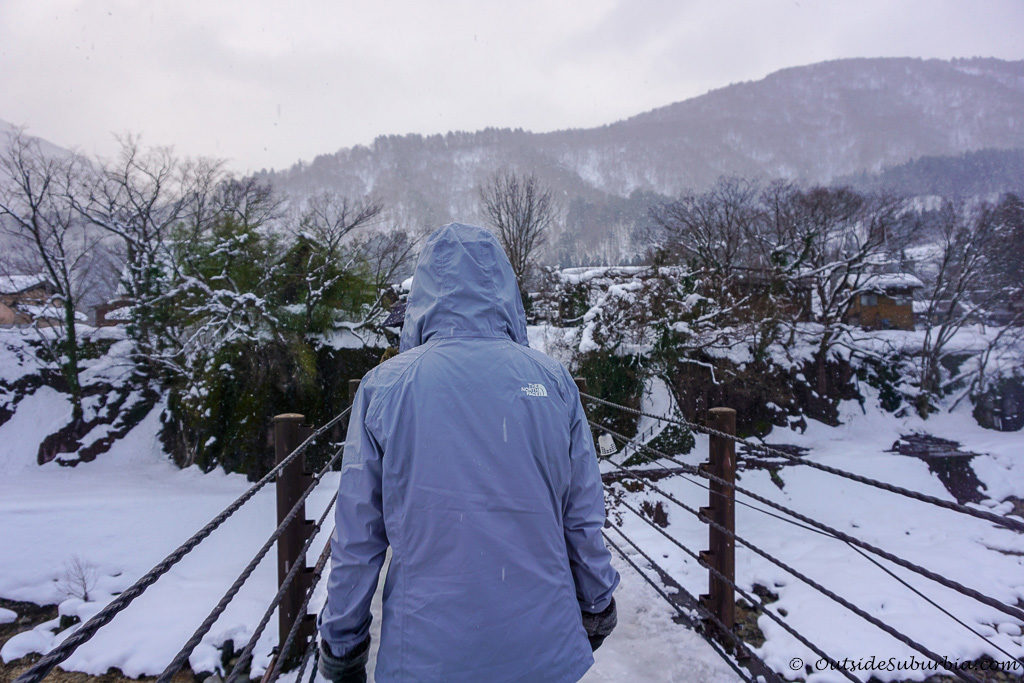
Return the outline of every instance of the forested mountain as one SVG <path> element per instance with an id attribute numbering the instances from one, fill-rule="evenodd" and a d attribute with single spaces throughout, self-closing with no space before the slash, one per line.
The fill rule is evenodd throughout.
<path id="1" fill-rule="evenodd" d="M 477 185 L 502 165 L 534 171 L 556 191 L 566 211 L 563 252 L 571 238 L 582 254 L 596 258 L 616 251 L 652 199 L 707 187 L 720 175 L 826 182 L 864 172 L 872 173 L 925 156 L 953 156 L 974 150 L 1024 148 L 1024 61 L 1009 62 L 992 59 L 936 60 L 883 58 L 839 60 L 778 71 L 759 81 L 739 83 L 602 127 L 541 133 L 502 129 L 432 135 L 381 136 L 370 145 L 348 148 L 263 175 L 288 192 L 302 194 L 329 187 L 350 194 L 374 193 L 412 225 L 432 226 L 457 218 L 470 221 L 478 215 Z"/>

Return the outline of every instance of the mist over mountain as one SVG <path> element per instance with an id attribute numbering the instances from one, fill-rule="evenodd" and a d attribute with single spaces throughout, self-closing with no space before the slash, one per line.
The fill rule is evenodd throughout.
<path id="1" fill-rule="evenodd" d="M 429 228 L 451 220 L 479 220 L 477 186 L 501 166 L 532 171 L 553 188 L 566 210 L 565 235 L 555 238 L 552 255 L 563 254 L 558 260 L 596 259 L 624 248 L 632 225 L 641 222 L 650 202 L 688 190 L 703 190 L 722 175 L 821 183 L 875 172 L 925 156 L 954 156 L 977 150 L 1024 148 L 1024 61 L 1009 62 L 993 59 L 926 60 L 910 58 L 843 59 L 781 70 L 759 81 L 739 83 L 601 127 L 540 133 L 501 129 L 431 135 L 382 136 L 369 145 L 346 148 L 282 170 L 260 173 L 281 189 L 296 196 L 328 188 L 352 195 L 372 193 L 397 211 L 400 221 Z"/>

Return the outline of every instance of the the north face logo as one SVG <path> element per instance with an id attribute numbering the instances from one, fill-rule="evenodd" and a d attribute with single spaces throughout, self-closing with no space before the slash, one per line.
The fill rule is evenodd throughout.
<path id="1" fill-rule="evenodd" d="M 520 388 L 524 393 L 528 396 L 541 397 L 547 397 L 547 391 L 543 384 L 539 383 L 531 383 Z"/>

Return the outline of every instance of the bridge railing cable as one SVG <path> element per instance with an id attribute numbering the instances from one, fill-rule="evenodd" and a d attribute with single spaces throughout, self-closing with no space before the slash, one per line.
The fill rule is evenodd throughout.
<path id="1" fill-rule="evenodd" d="M 304 562 L 295 562 L 281 583 L 279 589 L 262 617 L 258 623 L 251 637 L 239 656 L 233 668 L 226 679 L 226 683 L 233 683 L 239 679 L 249 664 L 255 647 L 267 624 L 289 588 L 300 572 L 306 569 Z M 320 529 L 322 522 L 333 505 L 333 501 L 315 525 L 313 530 L 300 550 L 299 557 L 304 557 Z M 326 562 L 325 558 L 329 556 L 330 544 L 329 538 L 321 555 L 321 561 Z M 300 611 L 299 618 L 303 616 Z"/>
<path id="2" fill-rule="evenodd" d="M 751 606 L 760 611 L 821 658 L 827 661 L 836 670 L 855 683 L 860 683 L 859 679 L 853 676 L 833 658 L 826 653 L 808 638 L 796 630 L 778 615 L 768 608 L 764 601 L 756 598 L 740 587 L 737 583 L 715 568 L 702 561 L 698 554 L 687 547 L 676 539 L 675 544 L 700 565 L 711 570 L 719 579 L 725 581 L 731 588 L 735 592 L 747 601 Z M 620 501 L 632 512 L 643 521 L 648 524 L 660 528 L 638 510 L 623 501 Z M 618 527 L 612 526 L 620 535 L 650 561 L 649 556 Z M 713 613 L 709 613 L 713 618 Z"/>
<path id="3" fill-rule="evenodd" d="M 881 548 L 820 522 L 736 484 L 728 482 L 712 473 L 679 460 L 649 445 L 644 444 L 640 446 L 648 452 L 673 463 L 694 475 L 702 477 L 728 485 L 736 491 L 816 528 L 833 537 L 864 549 L 959 593 L 1016 618 L 1024 620 L 1024 610 L 1007 604 L 910 561 L 895 555 Z M 592 426 L 606 431 L 613 436 L 622 439 L 628 438 L 617 432 L 592 421 L 589 421 Z"/>
<path id="4" fill-rule="evenodd" d="M 643 416 L 684 427 L 703 433 L 716 435 L 744 445 L 748 448 L 792 461 L 796 463 L 867 485 L 933 505 L 985 520 L 1015 531 L 1024 532 L 1024 522 L 983 510 L 979 510 L 959 503 L 942 499 L 820 463 L 774 448 L 683 419 L 675 418 L 640 410 L 602 399 L 581 391 L 581 396 L 587 400 L 639 416 Z M 608 429 L 601 424 L 600 428 Z"/>
<path id="5" fill-rule="evenodd" d="M 602 534 L 605 540 L 640 577 L 644 579 L 671 608 L 676 611 L 678 617 L 687 623 L 708 642 L 719 656 L 739 675 L 742 680 L 750 682 L 754 681 L 754 677 L 742 670 L 729 654 L 725 652 L 719 644 L 698 629 L 698 625 L 692 617 L 669 597 L 665 590 L 646 574 L 632 558 L 610 538 L 608 534 L 602 530 Z M 664 576 L 664 570 L 656 564 L 634 544 L 631 543 L 648 561 L 655 570 Z M 745 643 L 739 641 L 738 648 L 745 648 Z"/>
<path id="6" fill-rule="evenodd" d="M 345 446 L 341 446 L 334 454 L 323 468 L 314 476 L 312 481 L 284 519 L 278 526 L 238 576 L 234 582 L 181 649 L 157 680 L 157 683 L 169 683 L 174 674 L 183 667 L 192 653 L 256 568 L 299 513 L 304 510 L 304 502 L 310 496 L 322 479 L 333 467 L 341 457 Z M 333 505 L 333 499 L 316 524 L 316 529 L 320 526 Z"/>
<path id="7" fill-rule="evenodd" d="M 295 678 L 296 683 L 301 683 L 303 674 L 312 657 L 313 660 L 313 667 L 310 673 L 309 683 L 311 683 L 315 677 L 319 656 L 317 645 L 317 640 L 314 636 L 309 642 L 301 660 L 300 665 Z"/>
<path id="8" fill-rule="evenodd" d="M 343 419 L 351 411 L 350 406 L 316 430 L 285 458 L 192 536 L 151 569 L 131 586 L 122 592 L 57 646 L 52 649 L 16 679 L 14 683 L 38 683 L 56 666 L 65 660 L 136 599 L 140 595 L 219 527 L 258 492 L 274 479 L 283 468 L 292 462 L 321 436 Z"/>
<path id="9" fill-rule="evenodd" d="M 279 654 L 267 679 L 267 683 L 271 683 L 276 680 L 282 671 L 287 656 L 294 642 L 316 588 L 319 583 L 327 561 L 330 555 L 330 537 L 327 542 L 312 572 L 310 585 L 301 604 L 283 645 L 279 649 Z M 315 634 L 307 646 L 307 651 L 310 646 L 315 647 L 316 639 Z M 301 670 L 295 680 L 301 680 Z"/>
<path id="10" fill-rule="evenodd" d="M 949 671 L 962 680 L 977 683 L 977 679 L 966 674 L 950 665 L 947 660 L 920 643 L 885 623 L 766 551 L 737 534 L 732 530 L 719 524 L 646 479 L 639 479 L 641 483 L 690 513 L 705 523 L 712 526 L 771 563 L 780 568 L 832 600 L 901 642 L 916 650 Z M 680 542 L 651 520 L 624 501 L 618 501 L 645 520 L 649 521 L 651 526 L 672 543 L 685 552 L 686 548 Z"/>
<path id="11" fill-rule="evenodd" d="M 736 499 L 737 504 L 805 530 L 843 542 L 851 549 L 943 614 L 999 652 L 1005 655 L 1011 660 L 1018 658 L 942 606 L 855 545 L 839 538 L 835 535 L 793 519 L 759 507 L 740 499 Z M 705 484 L 679 473 L 682 479 L 715 495 L 719 494 Z M 621 469 L 626 470 L 634 478 L 640 478 L 649 472 L 632 470 L 615 465 Z M 677 474 L 681 471 L 689 471 L 682 468 L 672 468 L 660 461 L 656 462 L 665 470 Z M 708 569 L 727 582 L 733 583 L 713 566 L 708 565 Z"/>

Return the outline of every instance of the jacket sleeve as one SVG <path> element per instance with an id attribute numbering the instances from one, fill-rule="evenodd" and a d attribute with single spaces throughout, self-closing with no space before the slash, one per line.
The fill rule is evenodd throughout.
<path id="1" fill-rule="evenodd" d="M 370 607 L 388 545 L 382 510 L 382 449 L 365 423 L 369 398 L 367 389 L 368 381 L 364 379 L 355 395 L 344 448 L 340 481 L 335 510 L 335 527 L 331 540 L 331 567 L 328 580 L 327 601 L 318 618 L 318 626 L 321 636 L 336 656 L 342 657 L 364 641 L 368 633 L 371 620 Z"/>
<path id="2" fill-rule="evenodd" d="M 568 554 L 581 612 L 598 613 L 606 609 L 619 582 L 619 574 L 611 565 L 611 556 L 604 543 L 601 532 L 606 518 L 603 487 L 592 436 L 580 399 L 578 389 L 569 377 L 571 479 L 563 509 L 564 532 Z"/>

